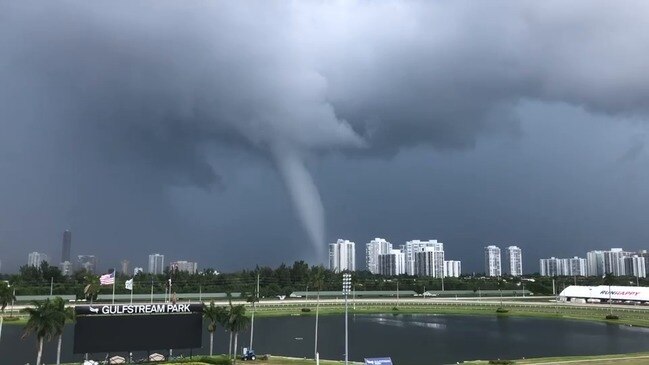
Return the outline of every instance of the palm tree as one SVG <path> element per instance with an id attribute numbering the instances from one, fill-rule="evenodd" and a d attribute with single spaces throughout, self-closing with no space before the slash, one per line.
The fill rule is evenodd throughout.
<path id="1" fill-rule="evenodd" d="M 34 301 L 31 302 L 32 307 L 23 308 L 22 312 L 27 313 L 29 316 L 22 338 L 28 337 L 31 333 L 35 334 L 38 340 L 38 348 L 36 365 L 41 365 L 42 354 L 43 350 L 43 343 L 45 339 L 50 340 L 57 331 L 57 327 L 59 326 L 59 320 L 55 310 L 53 310 L 53 303 L 48 299 L 42 302 Z"/>
<path id="2" fill-rule="evenodd" d="M 229 317 L 229 326 L 232 333 L 234 333 L 234 364 L 236 364 L 237 356 L 238 336 L 239 332 L 245 330 L 249 326 L 250 322 L 250 318 L 246 317 L 245 314 L 246 309 L 244 304 L 232 306 L 230 310 Z"/>
<path id="3" fill-rule="evenodd" d="M 90 304 L 92 304 L 94 299 L 98 294 L 100 289 L 99 282 L 99 277 L 93 274 L 89 274 L 84 277 L 85 284 L 84 291 L 84 295 L 86 300 L 90 299 Z"/>
<path id="4" fill-rule="evenodd" d="M 319 310 L 319 306 L 320 292 L 323 286 L 324 280 L 324 270 L 321 265 L 314 268 L 312 279 L 313 284 L 317 291 L 316 317 L 315 320 L 315 333 L 314 354 L 314 358 L 317 358 L 318 350 L 318 330 Z"/>
<path id="5" fill-rule="evenodd" d="M 12 290 L 6 282 L 0 282 L 0 305 L 2 313 L 4 314 L 5 309 L 8 304 L 15 300 L 15 297 Z"/>
<path id="6" fill-rule="evenodd" d="M 74 309 L 71 307 L 66 307 L 65 302 L 61 297 L 55 297 L 52 302 L 51 305 L 57 320 L 57 325 L 55 335 L 58 336 L 57 354 L 57 358 L 56 365 L 60 364 L 62 337 L 65 327 L 66 322 L 74 320 Z"/>
<path id="7" fill-rule="evenodd" d="M 219 306 L 215 306 L 214 301 L 211 301 L 210 305 L 203 308 L 203 315 L 205 319 L 209 322 L 207 328 L 210 335 L 210 350 L 209 355 L 212 356 L 213 354 L 213 336 L 218 324 L 223 325 L 228 319 L 228 313 L 226 308 Z"/>

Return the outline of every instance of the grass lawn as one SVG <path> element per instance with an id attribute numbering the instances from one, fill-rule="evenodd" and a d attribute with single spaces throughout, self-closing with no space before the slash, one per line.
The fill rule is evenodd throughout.
<path id="1" fill-rule="evenodd" d="M 610 355 L 588 356 L 557 357 L 525 359 L 515 360 L 513 364 L 518 365 L 531 365 L 535 364 L 554 365 L 610 365 L 614 364 L 627 365 L 634 365 L 649 364 L 649 353 L 632 353 L 630 354 L 618 354 Z M 488 365 L 489 361 L 468 361 L 462 364 L 473 365 Z"/>
<path id="2" fill-rule="evenodd" d="M 644 327 L 649 327 L 649 310 L 631 311 L 616 309 L 612 311 L 619 316 L 620 320 L 605 320 L 608 309 L 604 307 L 591 307 L 587 308 L 581 307 L 561 306 L 557 308 L 550 306 L 542 306 L 531 303 L 517 306 L 503 305 L 509 311 L 505 313 L 495 313 L 499 305 L 487 304 L 461 305 L 450 303 L 438 303 L 432 302 L 426 305 L 400 305 L 396 311 L 393 304 L 368 306 L 364 305 L 353 309 L 351 304 L 349 310 L 350 314 L 432 314 L 506 316 L 585 320 Z M 261 317 L 276 316 L 297 316 L 306 315 L 311 316 L 315 315 L 315 309 L 312 305 L 309 312 L 302 312 L 300 307 L 292 306 L 277 306 L 275 307 L 258 307 L 256 315 Z M 320 310 L 320 315 L 331 315 L 344 313 L 344 306 L 322 306 Z"/>

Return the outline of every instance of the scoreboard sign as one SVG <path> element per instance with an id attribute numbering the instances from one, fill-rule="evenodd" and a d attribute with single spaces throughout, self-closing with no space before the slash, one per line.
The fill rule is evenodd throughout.
<path id="1" fill-rule="evenodd" d="M 200 348 L 202 344 L 203 323 L 202 318 L 203 304 L 176 304 L 165 303 L 161 304 L 105 305 L 78 306 L 74 308 L 77 315 L 75 327 L 73 353 L 84 353 L 178 349 Z"/>

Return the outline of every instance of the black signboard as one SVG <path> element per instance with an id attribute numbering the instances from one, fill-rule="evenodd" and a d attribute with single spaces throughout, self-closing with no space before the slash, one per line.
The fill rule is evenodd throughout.
<path id="1" fill-rule="evenodd" d="M 154 304 L 142 307 L 138 305 L 107 305 L 81 306 L 76 309 L 78 315 L 76 319 L 73 352 L 80 353 L 157 350 L 168 349 L 177 349 L 200 348 L 202 344 L 202 305 Z"/>
<path id="2" fill-rule="evenodd" d="M 190 304 L 186 303 L 182 304 L 162 303 L 156 303 L 154 304 L 135 304 L 113 305 L 100 305 L 76 306 L 75 311 L 76 315 L 120 315 L 143 314 L 168 314 L 191 313 L 193 312 L 202 313 L 203 308 L 203 304 Z"/>

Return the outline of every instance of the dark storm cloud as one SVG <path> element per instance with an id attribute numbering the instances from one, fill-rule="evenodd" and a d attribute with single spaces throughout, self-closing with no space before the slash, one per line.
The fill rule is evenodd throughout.
<path id="1" fill-rule="evenodd" d="M 167 186 L 197 186 L 207 190 L 225 180 L 222 170 L 234 168 L 213 163 L 235 164 L 226 157 L 240 153 L 271 159 L 282 176 L 311 241 L 321 248 L 325 234 L 321 199 L 303 160 L 311 154 L 334 150 L 372 156 L 391 155 L 401 149 L 423 144 L 438 149 L 463 149 L 473 147 L 480 136 L 492 133 L 518 133 L 518 125 L 513 107 L 523 100 L 572 104 L 593 112 L 645 119 L 649 110 L 649 65 L 647 5 L 642 2 L 611 5 L 588 2 L 422 2 L 235 2 L 231 3 L 117 2 L 106 3 L 60 2 L 53 4 L 3 1 L 0 5 L 0 107 L 5 173 L 15 173 L 18 166 L 46 160 L 48 166 L 69 166 L 55 179 L 63 186 L 73 175 L 76 181 L 95 181 L 96 166 L 117 166 L 129 175 L 119 186 L 132 194 L 131 184 L 146 186 L 155 193 Z M 50 169 L 29 169 L 30 179 L 53 179 Z M 114 183 L 108 175 L 96 185 L 98 191 Z M 214 145 L 222 155 L 214 158 Z"/>

